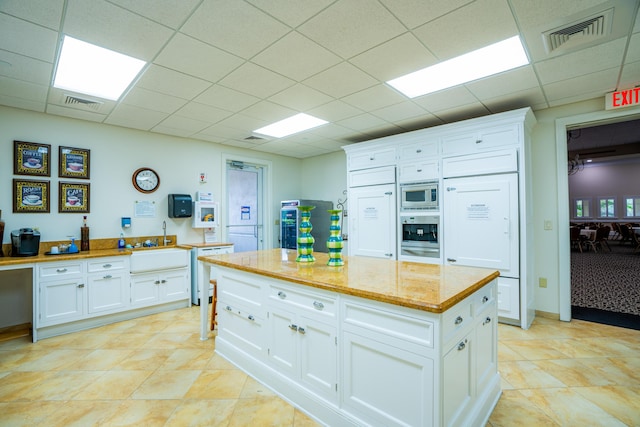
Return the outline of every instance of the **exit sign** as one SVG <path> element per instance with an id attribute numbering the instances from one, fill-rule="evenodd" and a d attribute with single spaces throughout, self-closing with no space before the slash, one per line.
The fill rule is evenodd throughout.
<path id="1" fill-rule="evenodd" d="M 605 109 L 608 110 L 627 107 L 640 105 L 640 87 L 637 87 L 629 89 L 616 91 L 615 92 L 607 93 L 605 99 Z"/>

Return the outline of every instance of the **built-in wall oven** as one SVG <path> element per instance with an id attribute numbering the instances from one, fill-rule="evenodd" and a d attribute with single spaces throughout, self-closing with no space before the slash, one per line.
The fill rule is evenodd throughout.
<path id="1" fill-rule="evenodd" d="M 440 220 L 439 216 L 405 214 L 401 213 L 400 217 L 401 225 L 401 235 L 402 239 L 400 247 L 400 256 L 406 256 L 428 258 L 440 258 L 440 241 L 439 226 Z"/>

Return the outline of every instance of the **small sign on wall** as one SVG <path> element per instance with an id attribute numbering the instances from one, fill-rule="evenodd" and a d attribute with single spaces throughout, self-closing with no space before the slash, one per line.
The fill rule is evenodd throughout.
<path id="1" fill-rule="evenodd" d="M 241 209 L 241 220 L 250 220 L 250 206 L 242 206 Z"/>
<path id="2" fill-rule="evenodd" d="M 624 108 L 632 106 L 640 105 L 640 87 L 637 87 L 629 89 L 616 91 L 615 92 L 607 93 L 605 99 L 605 109 L 608 110 L 620 108 Z"/>

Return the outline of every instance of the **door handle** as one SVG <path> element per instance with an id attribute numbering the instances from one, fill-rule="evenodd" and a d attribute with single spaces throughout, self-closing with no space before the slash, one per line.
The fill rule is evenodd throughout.
<path id="1" fill-rule="evenodd" d="M 298 331 L 298 326 L 294 324 L 290 324 L 288 327 L 292 330 L 294 331 Z"/>
<path id="2" fill-rule="evenodd" d="M 299 327 L 298 330 L 299 333 L 301 334 L 305 334 L 306 332 L 304 328 L 303 327 Z"/>
<path id="3" fill-rule="evenodd" d="M 454 263 L 458 260 L 451 258 L 447 258 L 447 261 L 453 263 Z"/>
<path id="4" fill-rule="evenodd" d="M 505 217 L 504 220 L 505 227 L 504 232 L 504 234 L 509 235 L 510 229 L 510 222 L 509 218 Z"/>

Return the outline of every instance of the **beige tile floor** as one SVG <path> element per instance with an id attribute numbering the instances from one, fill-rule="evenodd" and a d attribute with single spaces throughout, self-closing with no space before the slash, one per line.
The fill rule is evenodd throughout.
<path id="1" fill-rule="evenodd" d="M 192 307 L 119 323 L 95 329 L 42 340 L 33 345 L 24 337 L 0 343 L 0 426 L 76 426 L 109 425 L 126 426 L 316 426 L 310 418 L 213 353 L 215 339 L 200 342 L 198 332 L 199 308 Z M 567 323 L 538 317 L 531 329 L 526 331 L 508 325 L 499 325 L 499 369 L 502 376 L 503 394 L 487 425 L 495 426 L 640 426 L 640 332 L 579 321 Z"/>

